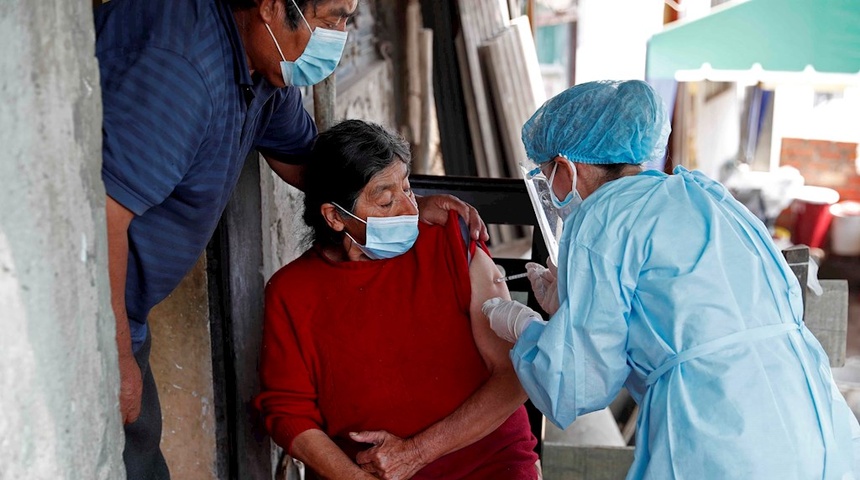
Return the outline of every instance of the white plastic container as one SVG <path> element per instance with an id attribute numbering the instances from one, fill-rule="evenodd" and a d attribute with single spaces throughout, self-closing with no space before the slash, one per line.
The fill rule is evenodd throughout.
<path id="1" fill-rule="evenodd" d="M 845 201 L 834 204 L 830 206 L 830 212 L 832 216 L 832 223 L 830 228 L 832 253 L 837 255 L 850 256 L 860 255 L 860 203 L 851 201 Z"/>

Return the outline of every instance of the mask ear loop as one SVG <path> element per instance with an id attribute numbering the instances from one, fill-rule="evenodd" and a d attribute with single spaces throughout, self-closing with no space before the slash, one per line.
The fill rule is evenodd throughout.
<path id="1" fill-rule="evenodd" d="M 338 204 L 335 202 L 330 202 L 342 211 L 346 213 L 355 219 L 367 225 L 367 222 L 356 216 L 356 215 L 342 207 Z"/>
<path id="2" fill-rule="evenodd" d="M 292 0 L 292 2 L 295 7 L 299 13 L 303 21 L 311 33 L 313 35 L 313 31 L 310 26 L 306 19 L 301 10 L 298 6 L 295 0 Z"/>
<path id="3" fill-rule="evenodd" d="M 335 202 L 330 202 L 339 209 L 355 219 L 367 225 L 367 221 L 363 220 L 339 205 Z M 360 243 L 356 241 L 352 235 L 346 230 L 345 223 L 343 233 L 355 244 L 361 247 L 364 247 Z"/>
<path id="4" fill-rule="evenodd" d="M 556 173 L 556 171 L 558 167 L 558 162 L 554 162 L 554 166 L 548 181 L 548 185 L 551 191 L 552 191 L 553 187 L 554 177 Z"/>
<path id="5" fill-rule="evenodd" d="M 282 51 L 280 46 L 272 32 L 270 27 L 266 22 L 265 26 L 273 40 L 279 53 L 282 58 L 283 61 L 286 61 L 285 57 Z"/>

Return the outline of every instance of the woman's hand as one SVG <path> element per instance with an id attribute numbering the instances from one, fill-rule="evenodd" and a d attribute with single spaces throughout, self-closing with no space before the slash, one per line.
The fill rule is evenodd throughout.
<path id="1" fill-rule="evenodd" d="M 420 450 L 415 442 L 411 439 L 403 439 L 384 431 L 366 431 L 350 434 L 351 438 L 359 443 L 373 443 L 373 447 L 357 454 L 356 461 L 362 469 L 381 479 L 388 480 L 394 480 L 409 479 L 428 463 L 422 459 Z"/>
<path id="2" fill-rule="evenodd" d="M 430 195 L 428 196 L 416 197 L 419 211 L 419 218 L 426 223 L 436 225 L 444 225 L 447 223 L 449 210 L 454 210 L 465 220 L 468 225 L 471 238 L 475 240 L 487 241 L 489 237 L 486 226 L 475 208 L 459 199 L 451 195 Z"/>

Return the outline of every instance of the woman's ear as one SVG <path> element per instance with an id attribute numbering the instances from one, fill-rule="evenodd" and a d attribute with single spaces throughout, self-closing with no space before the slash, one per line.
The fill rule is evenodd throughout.
<path id="1" fill-rule="evenodd" d="M 320 208 L 320 212 L 324 218 L 329 227 L 338 232 L 342 231 L 346 228 L 338 210 L 337 212 L 337 207 L 330 203 L 323 203 Z"/>

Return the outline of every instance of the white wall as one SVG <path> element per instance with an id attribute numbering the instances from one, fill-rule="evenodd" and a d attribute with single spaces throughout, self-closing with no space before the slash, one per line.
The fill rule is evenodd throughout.
<path id="1" fill-rule="evenodd" d="M 109 303 L 104 216 L 105 195 L 101 179 L 101 107 L 90 2 L 58 0 L 4 0 L 0 8 L 0 154 L 0 329 L 0 479 L 124 479 L 121 455 L 123 440 L 117 404 L 118 378 L 114 322 Z"/>
<path id="2" fill-rule="evenodd" d="M 730 88 L 707 99 L 700 88 L 700 106 L 698 110 L 696 132 L 697 130 L 697 165 L 702 172 L 714 179 L 721 180 L 719 173 L 721 168 L 727 162 L 733 162 L 736 158 L 739 150 L 740 138 L 740 117 L 743 103 L 738 97 L 738 90 L 733 83 Z"/>
<path id="3" fill-rule="evenodd" d="M 646 44 L 651 35 L 662 30 L 663 12 L 663 0 L 580 0 L 578 11 L 579 16 L 577 42 L 575 84 L 596 80 L 611 79 L 617 80 L 632 79 L 644 80 L 646 52 Z"/>

